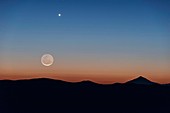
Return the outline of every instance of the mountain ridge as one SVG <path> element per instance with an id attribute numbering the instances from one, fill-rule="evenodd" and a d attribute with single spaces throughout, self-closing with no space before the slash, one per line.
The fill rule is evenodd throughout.
<path id="1" fill-rule="evenodd" d="M 166 84 L 162 84 L 154 82 L 142 76 L 138 76 L 138 77 L 132 79 L 126 82 L 122 83 L 117 82 L 113 83 L 105 84 L 100 83 L 89 80 L 85 80 L 73 82 L 68 81 L 59 79 L 45 78 L 36 78 L 26 79 L 12 80 L 7 79 L 3 80 L 0 80 L 1 81 L 7 81 L 9 82 L 12 81 L 10 82 L 15 81 L 13 82 L 18 81 L 50 81 L 57 82 L 55 81 L 59 82 L 74 83 L 81 83 L 85 84 L 83 83 L 87 84 L 85 83 L 91 84 L 106 85 L 121 84 L 133 84 L 148 85 L 152 85 L 157 84 L 164 85 Z M 170 83 L 168 84 L 165 85 L 169 85 Z"/>
<path id="2" fill-rule="evenodd" d="M 106 84 L 108 85 L 97 84 L 90 81 L 73 82 L 73 83 L 60 80 L 56 80 L 45 78 L 35 78 L 37 79 L 17 80 L 13 81 L 5 80 L 7 81 L 0 80 L 0 113 L 60 113 L 95 113 L 93 112 L 107 113 L 111 112 L 120 113 L 170 113 L 169 105 L 170 97 L 170 87 L 162 85 L 147 85 L 122 83 Z"/>

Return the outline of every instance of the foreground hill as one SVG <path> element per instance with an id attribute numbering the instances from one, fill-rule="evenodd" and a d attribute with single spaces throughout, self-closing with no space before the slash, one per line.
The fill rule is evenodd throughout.
<path id="1" fill-rule="evenodd" d="M 18 81 L 2 80 L 0 82 L 0 113 L 70 113 L 68 112 L 75 113 L 99 113 L 97 112 L 104 113 L 170 113 L 169 103 L 170 101 L 170 86 L 167 85 L 153 84 L 139 84 L 135 82 L 144 78 L 138 78 L 140 79 L 130 81 L 124 84 L 118 84 L 120 83 L 107 85 L 98 84 L 88 81 L 79 82 L 75 83 L 66 82 L 58 80 L 46 79 L 19 80 Z M 144 80 L 144 83 L 148 80 Z"/>

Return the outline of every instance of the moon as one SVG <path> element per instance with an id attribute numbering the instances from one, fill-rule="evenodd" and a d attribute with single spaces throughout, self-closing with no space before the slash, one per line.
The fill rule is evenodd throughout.
<path id="1" fill-rule="evenodd" d="M 54 60 L 53 56 L 49 54 L 44 54 L 41 58 L 41 63 L 45 66 L 51 66 L 53 64 Z"/>

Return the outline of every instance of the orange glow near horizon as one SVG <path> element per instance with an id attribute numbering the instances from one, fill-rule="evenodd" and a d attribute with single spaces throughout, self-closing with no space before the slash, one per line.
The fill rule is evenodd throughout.
<path id="1" fill-rule="evenodd" d="M 62 80 L 72 82 L 77 82 L 85 80 L 89 80 L 95 82 L 104 84 L 117 83 L 115 82 L 123 83 L 139 76 L 143 76 L 147 78 L 152 81 L 159 83 L 170 83 L 170 78 L 168 75 L 170 74 L 165 74 L 157 73 L 157 74 L 146 72 L 141 72 L 137 71 L 133 72 L 123 71 L 121 73 L 121 70 L 116 72 L 103 72 L 98 73 L 96 72 L 92 72 L 86 71 L 88 72 L 82 71 L 64 71 L 66 72 L 60 70 L 56 71 L 57 70 L 50 70 L 46 69 L 48 70 L 42 70 L 38 72 L 39 71 L 33 71 L 31 72 L 27 70 L 19 71 L 11 71 L 7 70 L 2 72 L 0 72 L 0 78 L 1 80 L 6 79 L 16 80 L 20 79 L 24 79 L 41 78 L 49 78 Z"/>
<path id="2" fill-rule="evenodd" d="M 54 63 L 52 66 L 46 67 L 41 64 L 40 59 L 40 55 L 39 57 L 30 59 L 16 59 L 9 61 L 5 60 L 1 63 L 0 70 L 0 79 L 15 79 L 13 80 L 20 79 L 42 78 L 50 78 L 57 79 L 74 82 L 75 81 L 89 80 L 100 83 L 113 83 L 118 82 L 123 83 L 129 80 L 137 77 L 141 75 L 149 79 L 150 80 L 160 83 L 170 83 L 170 72 L 168 68 L 169 66 L 169 62 L 162 61 L 158 61 L 155 59 L 150 60 L 144 59 L 142 60 L 130 58 L 125 58 L 120 60 L 108 59 L 101 59 L 103 58 L 97 59 L 93 58 L 75 59 L 74 58 L 66 59 L 58 58 Z M 60 61 L 56 61 L 59 59 L 60 59 Z"/>

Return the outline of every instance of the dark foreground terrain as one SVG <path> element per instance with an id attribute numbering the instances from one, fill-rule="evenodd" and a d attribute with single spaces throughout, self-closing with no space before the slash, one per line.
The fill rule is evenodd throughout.
<path id="1" fill-rule="evenodd" d="M 18 81 L 0 80 L 0 113 L 170 113 L 170 85 L 162 85 L 154 83 L 148 84 L 143 83 L 139 82 L 140 84 L 134 83 L 140 79 L 144 78 L 138 78 L 137 80 L 133 80 L 129 82 L 122 84 L 117 83 L 110 85 L 103 85 L 94 83 L 89 81 L 85 81 L 76 83 L 71 83 L 58 80 L 46 79 L 19 80 Z"/>

